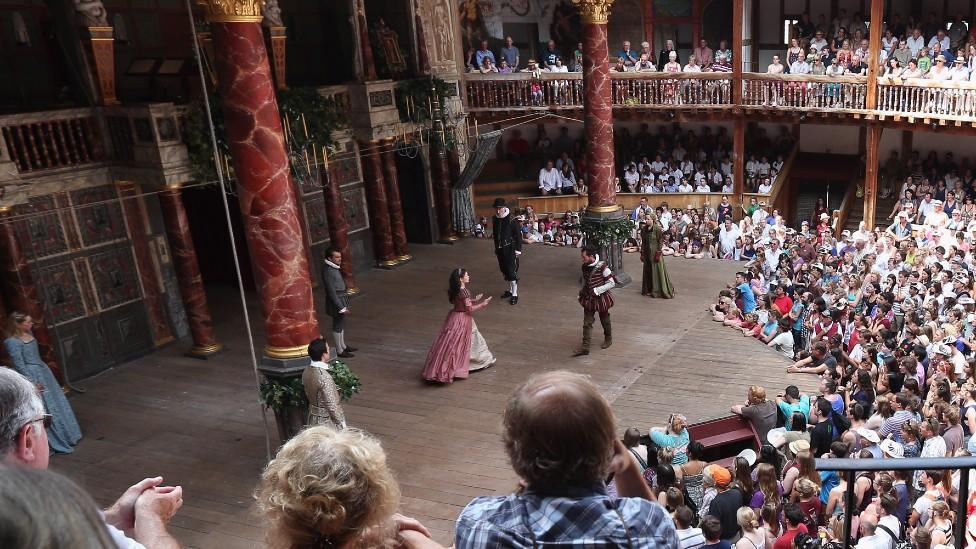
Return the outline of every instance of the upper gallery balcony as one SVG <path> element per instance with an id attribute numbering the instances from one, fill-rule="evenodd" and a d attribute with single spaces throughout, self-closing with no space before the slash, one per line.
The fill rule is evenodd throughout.
<path id="1" fill-rule="evenodd" d="M 976 125 L 976 83 L 939 81 L 924 79 L 878 79 L 876 108 L 868 109 L 868 78 L 863 76 L 829 76 L 743 73 L 739 83 L 727 72 L 679 73 L 644 72 L 611 72 L 613 107 L 618 112 L 684 110 L 721 112 L 761 110 L 768 112 L 803 112 L 897 121 L 962 125 Z M 584 101 L 582 75 L 578 73 L 543 73 L 538 77 L 523 73 L 501 75 L 470 73 L 463 77 L 468 110 L 474 114 L 525 110 L 554 111 L 582 109 Z M 734 104 L 734 88 L 737 84 L 742 86 L 741 104 Z"/>

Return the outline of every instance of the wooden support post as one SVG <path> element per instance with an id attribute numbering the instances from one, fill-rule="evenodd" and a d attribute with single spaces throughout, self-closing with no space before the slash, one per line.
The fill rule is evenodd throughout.
<path id="1" fill-rule="evenodd" d="M 878 77 L 881 67 L 879 61 L 881 46 L 881 35 L 883 31 L 884 21 L 884 0 L 871 0 L 871 11 L 869 45 L 869 58 L 867 80 L 866 108 L 868 111 L 877 109 L 878 84 L 877 83 Z"/>
<path id="2" fill-rule="evenodd" d="M 692 50 L 698 47 L 701 38 L 702 24 L 702 0 L 692 0 Z M 700 64 L 702 60 L 697 60 Z M 718 47 L 715 43 L 714 47 Z"/>
<path id="3" fill-rule="evenodd" d="M 882 127 L 878 125 L 872 125 L 867 128 L 866 147 L 866 165 L 864 187 L 864 209 L 863 220 L 866 222 L 869 229 L 873 229 L 875 224 L 876 205 L 877 195 L 879 164 L 879 148 L 882 131 Z"/>
<path id="4" fill-rule="evenodd" d="M 742 206 L 744 187 L 744 172 L 745 156 L 744 151 L 745 131 L 746 123 L 744 118 L 741 116 L 736 118 L 734 125 L 733 142 L 733 166 L 734 202 Z"/>
<path id="5" fill-rule="evenodd" d="M 732 56 L 733 80 L 732 84 L 733 88 L 733 104 L 739 107 L 742 103 L 742 74 L 743 52 L 743 40 L 742 36 L 743 28 L 743 18 L 744 0 L 733 0 L 733 7 Z M 741 177 L 737 177 L 735 181 L 737 187 L 742 184 Z"/>
<path id="6" fill-rule="evenodd" d="M 913 150 L 913 137 L 914 133 L 910 130 L 902 130 L 902 139 L 900 155 L 900 161 L 902 166 L 906 166 L 907 162 L 911 155 Z M 895 182 L 899 184 L 902 182 Z"/>

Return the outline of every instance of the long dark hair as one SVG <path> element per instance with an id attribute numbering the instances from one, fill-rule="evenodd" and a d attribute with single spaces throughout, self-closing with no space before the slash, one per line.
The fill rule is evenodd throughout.
<path id="1" fill-rule="evenodd" d="M 467 272 L 464 268 L 459 268 L 452 270 L 449 280 L 449 287 L 448 292 L 449 302 L 453 303 L 455 299 L 460 292 L 461 288 L 461 280 Z"/>

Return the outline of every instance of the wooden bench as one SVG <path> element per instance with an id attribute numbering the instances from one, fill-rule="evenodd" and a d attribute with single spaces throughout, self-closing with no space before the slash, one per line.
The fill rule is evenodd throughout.
<path id="1" fill-rule="evenodd" d="M 730 467 L 734 458 L 740 451 L 748 448 L 758 452 L 760 448 L 760 441 L 756 430 L 748 420 L 738 415 L 734 415 L 687 426 L 690 439 L 701 443 L 705 449 L 702 460 Z"/>

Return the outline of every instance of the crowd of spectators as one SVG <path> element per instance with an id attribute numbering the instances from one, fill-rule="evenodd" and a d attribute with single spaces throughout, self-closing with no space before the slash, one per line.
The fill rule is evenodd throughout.
<path id="1" fill-rule="evenodd" d="M 899 14 L 893 14 L 884 26 L 878 62 L 885 68 L 882 76 L 901 79 L 918 78 L 959 82 L 974 81 L 974 69 L 976 65 L 976 35 L 960 14 L 947 21 L 939 20 L 934 12 L 930 12 L 926 21 L 917 21 L 911 17 L 904 22 Z M 768 73 L 810 74 L 831 76 L 848 75 L 865 75 L 868 69 L 869 57 L 869 28 L 862 14 L 858 11 L 849 18 L 846 10 L 841 9 L 829 24 L 822 13 L 815 24 L 806 12 L 793 27 L 791 42 L 783 60 L 777 55 L 767 69 Z"/>

